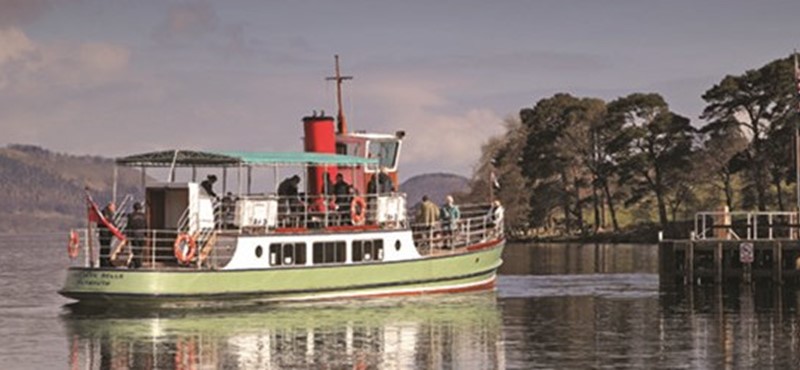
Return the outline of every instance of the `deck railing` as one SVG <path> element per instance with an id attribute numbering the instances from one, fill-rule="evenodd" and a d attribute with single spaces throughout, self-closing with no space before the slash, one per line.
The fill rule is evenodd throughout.
<path id="1" fill-rule="evenodd" d="M 431 224 L 426 224 L 418 219 L 412 226 L 414 240 L 420 253 L 424 255 L 447 253 L 457 253 L 462 248 L 492 240 L 504 237 L 504 231 L 502 222 L 496 224 L 490 205 L 468 204 L 459 207 L 461 215 L 460 219 L 449 222 L 437 221 Z"/>
<path id="2" fill-rule="evenodd" d="M 337 232 L 350 230 L 354 227 L 349 205 L 343 210 L 333 206 L 326 210 L 315 209 L 311 207 L 293 208 L 293 204 L 287 202 L 284 210 L 279 204 L 275 225 L 248 228 L 225 224 L 229 218 L 221 207 L 217 207 L 215 227 L 190 232 L 184 228 L 167 230 L 157 229 L 126 231 L 127 239 L 125 243 L 113 238 L 109 249 L 112 253 L 100 255 L 98 228 L 75 229 L 81 242 L 78 254 L 70 264 L 77 267 L 100 267 L 102 261 L 109 261 L 112 266 L 135 266 L 146 269 L 171 268 L 217 268 L 223 266 L 232 256 L 235 246 L 235 238 L 240 235 L 269 234 L 292 232 L 309 232 L 324 229 L 328 232 Z M 368 228 L 385 229 L 411 228 L 414 241 L 420 254 L 425 255 L 459 252 L 462 248 L 503 237 L 503 224 L 494 222 L 494 215 L 489 205 L 461 205 L 461 218 L 450 222 L 437 221 L 431 224 L 416 223 L 407 219 L 408 211 L 396 209 L 387 212 L 398 219 L 378 214 L 377 205 L 381 199 L 365 200 L 364 221 L 356 223 Z M 196 243 L 195 257 L 186 264 L 179 264 L 175 256 L 175 242 L 181 233 L 188 233 Z M 234 242 L 228 243 L 220 242 L 221 237 Z M 186 220 L 186 211 L 180 218 Z"/>
<path id="3" fill-rule="evenodd" d="M 227 261 L 232 256 L 233 248 L 220 246 L 216 241 L 216 234 L 211 234 L 202 239 L 199 232 L 192 237 L 196 242 L 195 256 L 191 261 L 185 264 L 179 264 L 175 256 L 175 241 L 180 233 L 176 230 L 142 230 L 140 237 L 130 236 L 125 243 L 113 237 L 109 249 L 110 253 L 101 253 L 97 228 L 85 229 L 73 229 L 78 235 L 81 242 L 78 254 L 75 258 L 71 259 L 70 266 L 75 267 L 99 267 L 107 263 L 113 267 L 135 267 L 145 269 L 156 269 L 170 267 L 179 268 L 199 268 L 220 267 L 220 261 Z"/>
<path id="4" fill-rule="evenodd" d="M 781 239 L 796 240 L 800 234 L 800 226 L 798 222 L 798 213 L 794 212 L 734 212 L 718 211 L 716 212 L 700 212 L 695 215 L 694 228 L 692 239 L 697 240 L 772 240 Z"/>

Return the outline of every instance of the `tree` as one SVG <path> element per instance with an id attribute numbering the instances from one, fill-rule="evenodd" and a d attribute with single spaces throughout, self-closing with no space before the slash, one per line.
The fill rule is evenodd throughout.
<path id="1" fill-rule="evenodd" d="M 698 172 L 700 178 L 705 179 L 722 193 L 729 211 L 734 209 L 734 194 L 733 183 L 734 175 L 744 169 L 744 161 L 740 154 L 748 146 L 747 139 L 739 129 L 737 122 L 723 121 L 718 121 L 713 125 L 707 125 L 701 131 L 704 135 L 701 154 L 698 161 L 702 163 L 703 171 Z"/>
<path id="2" fill-rule="evenodd" d="M 489 197 L 490 177 L 493 171 L 496 175 L 501 188 L 495 190 L 494 197 L 500 200 L 504 206 L 506 223 L 513 228 L 526 227 L 530 211 L 530 193 L 527 189 L 527 180 L 523 175 L 520 166 L 522 152 L 527 135 L 526 129 L 516 117 L 509 117 L 504 120 L 506 131 L 504 135 L 491 138 L 483 145 L 481 158 L 473 174 L 469 198 L 473 201 L 485 200 Z"/>
<path id="3" fill-rule="evenodd" d="M 790 113 L 794 95 L 792 65 L 789 57 L 773 61 L 756 70 L 749 70 L 739 76 L 727 76 L 703 94 L 703 99 L 708 103 L 701 117 L 710 121 L 704 130 L 708 131 L 734 123 L 750 141 L 746 149 L 741 152 L 746 164 L 745 177 L 747 184 L 746 190 L 751 187 L 754 191 L 755 203 L 760 211 L 765 211 L 769 201 L 768 184 L 770 177 L 775 184 L 776 175 L 786 171 L 778 167 L 791 167 L 791 161 L 782 161 L 776 151 L 770 151 L 770 136 L 775 139 L 775 135 L 769 134 L 781 131 L 772 126 L 784 119 Z M 767 176 L 770 171 L 774 176 Z"/>
<path id="4" fill-rule="evenodd" d="M 635 93 L 608 103 L 608 118 L 622 127 L 620 133 L 614 141 L 614 155 L 620 167 L 620 182 L 631 187 L 631 197 L 627 200 L 630 205 L 643 199 L 648 194 L 655 196 L 660 224 L 665 229 L 668 225 L 667 200 L 670 195 L 683 188 L 685 179 L 681 174 L 691 167 L 691 161 L 696 130 L 691 126 L 689 119 L 670 112 L 667 104 L 659 94 L 647 94 Z"/>
<path id="5" fill-rule="evenodd" d="M 587 166 L 594 156 L 592 144 L 592 126 L 601 120 L 604 106 L 602 102 L 595 99 L 579 99 L 563 93 L 539 101 L 533 109 L 523 109 L 520 113 L 521 121 L 529 129 L 524 152 L 523 173 L 529 178 L 532 186 L 532 222 L 537 225 L 548 225 L 556 207 L 560 207 L 564 218 L 564 225 L 567 233 L 571 233 L 575 225 L 579 231 L 584 229 L 583 213 L 585 189 L 594 182 Z"/>

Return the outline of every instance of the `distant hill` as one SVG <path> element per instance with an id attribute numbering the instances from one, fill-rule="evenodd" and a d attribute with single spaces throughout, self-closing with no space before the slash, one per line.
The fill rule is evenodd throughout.
<path id="1" fill-rule="evenodd" d="M 113 160 L 94 156 L 76 156 L 52 152 L 36 146 L 14 144 L 0 149 L 0 233 L 29 233 L 62 231 L 74 227 L 85 227 L 86 204 L 84 198 L 84 187 L 88 186 L 92 191 L 93 196 L 99 204 L 106 202 L 111 198 L 113 175 Z M 118 192 L 119 196 L 130 193 L 134 194 L 141 179 L 140 174 L 132 169 L 120 168 Z"/>
<path id="2" fill-rule="evenodd" d="M 445 197 L 449 194 L 461 193 L 469 191 L 469 179 L 459 175 L 443 173 L 434 173 L 430 174 L 424 174 L 415 176 L 407 180 L 400 185 L 400 190 L 407 194 L 407 200 L 409 207 L 421 201 L 422 195 L 428 195 L 434 203 L 440 204 L 444 202 Z"/>

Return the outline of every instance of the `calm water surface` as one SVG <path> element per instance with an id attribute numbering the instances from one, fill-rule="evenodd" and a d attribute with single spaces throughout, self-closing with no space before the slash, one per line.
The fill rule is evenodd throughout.
<path id="1" fill-rule="evenodd" d="M 474 294 L 332 303 L 164 312 L 89 312 L 66 305 L 70 302 L 56 294 L 63 281 L 66 263 L 64 235 L 45 237 L 0 237 L 0 369 L 292 369 L 409 369 L 662 368 L 666 369 L 747 368 L 797 368 L 800 364 L 799 297 L 795 289 L 701 287 L 692 290 L 664 291 L 658 287 L 656 246 L 644 245 L 508 245 L 496 292 Z"/>

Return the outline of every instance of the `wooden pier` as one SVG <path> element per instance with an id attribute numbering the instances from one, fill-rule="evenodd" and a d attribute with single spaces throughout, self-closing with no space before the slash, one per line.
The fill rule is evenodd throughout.
<path id="1" fill-rule="evenodd" d="M 798 225 L 798 214 L 794 212 L 731 212 L 722 211 L 698 213 L 695 218 L 695 227 L 689 239 L 664 239 L 659 242 L 659 276 L 661 286 L 768 282 L 776 285 L 789 284 L 800 285 L 800 225 Z"/>

